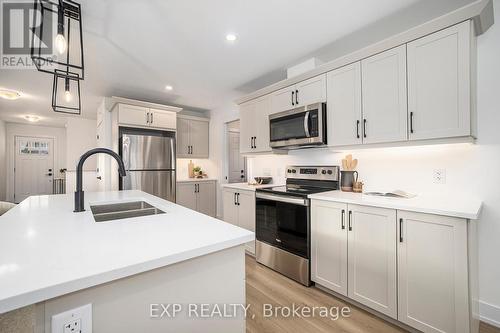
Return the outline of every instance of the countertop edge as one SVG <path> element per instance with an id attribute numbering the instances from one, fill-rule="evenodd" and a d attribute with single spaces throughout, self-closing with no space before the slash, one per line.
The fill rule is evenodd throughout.
<path id="1" fill-rule="evenodd" d="M 460 218 L 465 219 L 471 220 L 475 220 L 479 219 L 482 209 L 483 204 L 481 202 L 476 213 L 448 210 L 444 209 L 427 207 L 418 207 L 405 205 L 404 202 L 399 203 L 389 202 L 385 203 L 373 202 L 367 202 L 355 199 L 345 198 L 334 198 L 323 195 L 320 193 L 318 194 L 312 194 L 307 197 L 313 200 L 319 200 L 333 202 L 338 202 L 350 204 L 354 204 L 364 206 L 376 207 L 422 213 L 437 215 Z M 409 200 L 407 199 L 400 199 L 403 200 Z"/>
<path id="2" fill-rule="evenodd" d="M 149 261 L 128 266 L 66 282 L 35 290 L 0 300 L 0 314 L 1 314 L 33 304 L 44 301 L 67 294 L 117 280 L 175 264 L 180 262 L 210 254 L 223 250 L 241 245 L 254 240 L 254 234 L 240 237 L 203 247 L 194 249 Z"/>

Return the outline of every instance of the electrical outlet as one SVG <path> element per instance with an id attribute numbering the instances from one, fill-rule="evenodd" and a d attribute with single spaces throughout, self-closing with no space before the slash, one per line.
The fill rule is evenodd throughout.
<path id="1" fill-rule="evenodd" d="M 435 184 L 445 184 L 446 182 L 446 170 L 444 169 L 435 169 L 433 173 L 433 179 Z"/>
<path id="2" fill-rule="evenodd" d="M 81 333 L 81 318 L 77 318 L 79 319 L 72 320 L 71 322 L 65 324 L 64 327 L 64 333 Z"/>
<path id="3" fill-rule="evenodd" d="M 66 311 L 52 316 L 51 325 L 51 333 L 92 333 L 92 305 L 88 304 L 83 306 Z"/>

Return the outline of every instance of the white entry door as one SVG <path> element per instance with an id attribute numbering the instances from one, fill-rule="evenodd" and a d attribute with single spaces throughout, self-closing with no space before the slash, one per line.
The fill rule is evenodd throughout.
<path id="1" fill-rule="evenodd" d="M 246 181 L 246 174 L 245 159 L 240 153 L 240 132 L 228 132 L 228 163 L 228 176 L 229 174 L 228 181 L 230 183 L 238 183 Z"/>
<path id="2" fill-rule="evenodd" d="M 14 200 L 18 203 L 30 196 L 36 195 L 53 194 L 54 162 L 54 144 L 53 139 L 47 138 L 43 138 L 15 136 L 15 167 Z"/>

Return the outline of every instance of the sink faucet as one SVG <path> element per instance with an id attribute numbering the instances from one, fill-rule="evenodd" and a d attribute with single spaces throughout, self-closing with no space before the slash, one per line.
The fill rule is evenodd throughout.
<path id="1" fill-rule="evenodd" d="M 126 173 L 123 161 L 121 157 L 116 153 L 110 149 L 102 148 L 95 148 L 88 151 L 81 156 L 77 166 L 76 173 L 76 189 L 74 197 L 75 203 L 75 207 L 74 212 L 80 212 L 85 211 L 84 206 L 84 192 L 82 189 L 83 165 L 87 158 L 93 155 L 98 153 L 102 153 L 107 154 L 111 156 L 117 161 L 119 168 L 119 173 L 121 177 L 125 177 Z"/>

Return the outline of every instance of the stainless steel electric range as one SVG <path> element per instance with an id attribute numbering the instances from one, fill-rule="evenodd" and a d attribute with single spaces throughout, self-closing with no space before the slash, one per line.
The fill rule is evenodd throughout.
<path id="1" fill-rule="evenodd" d="M 261 263 L 302 284 L 307 286 L 311 285 L 310 276 L 310 200 L 306 197 L 311 194 L 339 189 L 339 166 L 289 166 L 286 170 L 286 186 L 275 187 L 256 190 L 256 261 Z"/>

